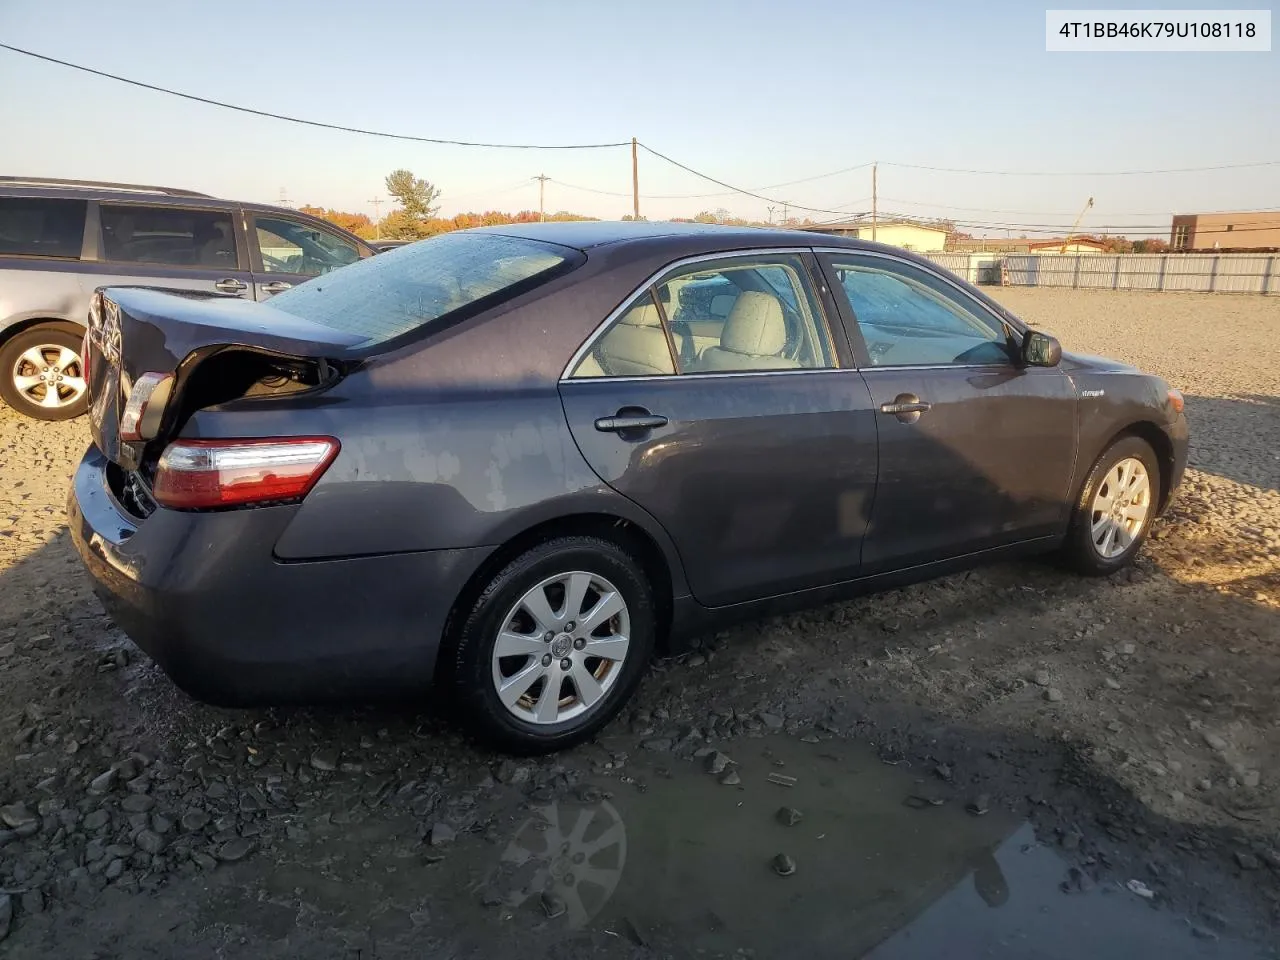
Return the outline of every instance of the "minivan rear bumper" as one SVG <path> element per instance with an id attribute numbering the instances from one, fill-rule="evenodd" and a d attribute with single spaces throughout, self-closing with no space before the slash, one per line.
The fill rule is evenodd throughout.
<path id="1" fill-rule="evenodd" d="M 158 509 L 143 521 L 125 511 L 107 483 L 108 460 L 92 445 L 76 471 L 68 503 L 68 522 L 75 545 L 111 618 L 186 691 L 212 704 L 245 706 L 387 696 L 424 695 L 432 678 L 441 637 L 453 601 L 490 551 L 486 547 L 285 563 L 273 557 L 273 546 L 298 508 L 285 506 L 199 513 Z"/>

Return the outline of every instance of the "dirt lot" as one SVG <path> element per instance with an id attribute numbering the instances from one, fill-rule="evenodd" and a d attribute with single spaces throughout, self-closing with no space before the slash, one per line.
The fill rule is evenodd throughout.
<path id="1" fill-rule="evenodd" d="M 39 425 L 0 409 L 0 955 L 19 957 L 323 957 L 669 955 L 849 956 L 882 943 L 875 956 L 975 955 L 1136 956 L 1273 956 L 1280 901 L 1280 298 L 1005 289 L 996 295 L 1072 349 L 1133 361 L 1184 390 L 1192 429 L 1191 466 L 1180 497 L 1134 570 L 1109 581 L 1080 580 L 1043 563 L 1008 565 L 725 632 L 656 667 L 631 710 L 596 743 L 559 757 L 518 763 L 478 751 L 429 710 L 403 706 L 316 711 L 220 711 L 187 701 L 101 614 L 69 545 L 62 511 L 68 476 L 86 441 L 83 424 Z M 711 746 L 733 757 L 739 785 L 702 772 Z M 797 875 L 784 881 L 767 869 L 774 852 L 795 856 Z M 803 824 L 781 827 L 772 815 L 779 802 L 801 808 Z M 1044 898 L 1026 864 L 1050 856 Z M 783 789 L 765 779 L 784 766 L 798 783 Z M 991 912 L 965 909 L 969 881 Z"/>

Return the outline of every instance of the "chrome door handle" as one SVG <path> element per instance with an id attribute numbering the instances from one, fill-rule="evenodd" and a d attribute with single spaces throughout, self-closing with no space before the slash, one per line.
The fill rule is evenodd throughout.
<path id="1" fill-rule="evenodd" d="M 260 289 L 263 293 L 273 294 L 283 292 L 292 288 L 292 284 L 284 281 L 274 281 L 261 284 Z"/>
<path id="2" fill-rule="evenodd" d="M 881 413 L 899 415 L 899 414 L 920 413 L 926 412 L 931 408 L 931 404 L 926 402 L 896 402 L 881 404 L 880 409 Z"/>
<path id="3" fill-rule="evenodd" d="M 247 289 L 247 284 L 239 280 L 232 278 L 225 278 L 215 282 L 214 287 L 221 292 L 234 294 L 242 292 Z"/>
<path id="4" fill-rule="evenodd" d="M 912 424 L 918 421 L 923 413 L 928 411 L 931 407 L 930 403 L 922 401 L 919 397 L 911 393 L 903 393 L 896 396 L 893 401 L 881 404 L 878 410 L 882 413 L 896 416 L 903 423 Z"/>
<path id="5" fill-rule="evenodd" d="M 594 426 L 597 430 L 603 432 L 619 432 L 633 430 L 645 430 L 668 425 L 668 418 L 660 415 L 639 415 L 629 416 L 623 415 L 596 419 Z"/>

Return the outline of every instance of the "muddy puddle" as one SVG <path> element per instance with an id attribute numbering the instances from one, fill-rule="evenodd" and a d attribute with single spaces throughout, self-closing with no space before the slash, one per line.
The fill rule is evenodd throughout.
<path id="1" fill-rule="evenodd" d="M 643 752 L 627 761 L 623 783 L 603 781 L 609 797 L 538 805 L 511 826 L 510 839 L 497 845 L 496 865 L 471 862 L 468 877 L 457 874 L 467 858 L 451 856 L 444 872 L 454 876 L 455 889 L 478 892 L 492 905 L 465 924 L 468 929 L 525 928 L 543 935 L 602 934 L 672 955 L 730 955 L 747 948 L 758 958 L 872 957 L 881 960 L 951 956 L 1132 958 L 1136 956 L 1249 958 L 1272 955 L 1208 932 L 1119 886 L 1081 882 L 1054 850 L 1038 842 L 1032 827 L 996 810 L 975 817 L 930 771 L 913 771 L 837 742 L 812 744 L 777 736 L 727 745 L 729 784 L 706 770 L 710 760 L 664 762 Z M 463 913 L 486 909 L 470 896 L 453 905 Z M 493 846 L 474 852 L 494 860 Z"/>
<path id="2" fill-rule="evenodd" d="M 622 742 L 577 753 L 572 764 L 595 763 L 596 773 L 551 800 L 530 802 L 518 787 L 478 787 L 454 838 L 438 847 L 420 841 L 422 824 L 408 814 L 334 824 L 312 839 L 327 854 L 321 861 L 279 863 L 253 887 L 211 906 L 205 920 L 237 918 L 271 941 L 309 954 L 299 935 L 364 929 L 362 958 L 418 955 L 395 950 L 433 948 L 452 956 L 644 956 L 907 960 L 944 957 L 1075 958 L 1255 958 L 1276 956 L 1266 945 L 1241 943 L 1180 916 L 1158 898 L 1148 900 L 1112 880 L 1091 880 L 1025 823 L 995 808 L 978 817 L 965 809 L 968 798 L 930 770 L 885 764 L 868 750 L 835 740 L 815 743 L 779 736 L 724 744 L 730 763 L 717 775 L 708 756 L 690 762 L 642 750 L 625 756 Z"/>

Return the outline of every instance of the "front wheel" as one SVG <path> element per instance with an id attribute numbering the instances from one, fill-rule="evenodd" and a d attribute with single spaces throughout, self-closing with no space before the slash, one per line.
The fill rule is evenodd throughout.
<path id="1" fill-rule="evenodd" d="M 501 747 L 521 753 L 541 753 L 566 748 L 590 738 L 617 714 L 638 686 L 655 644 L 655 610 L 651 588 L 641 568 L 617 544 L 596 538 L 575 536 L 556 539 L 529 550 L 498 573 L 478 598 L 454 638 L 446 666 L 456 699 L 478 731 Z"/>
<path id="2" fill-rule="evenodd" d="M 0 347 L 0 398 L 17 411 L 32 418 L 48 421 L 70 420 L 81 415 L 87 410 L 88 394 L 82 356 L 82 331 L 68 323 L 51 323 L 35 326 L 12 337 Z"/>
<path id="3" fill-rule="evenodd" d="M 1098 459 L 1086 480 L 1076 504 L 1068 537 L 1063 549 L 1066 561 L 1079 572 L 1097 576 L 1109 575 L 1132 562 L 1148 533 L 1157 511 L 1161 481 L 1159 463 L 1150 445 L 1139 437 L 1129 436 L 1117 440 Z"/>

